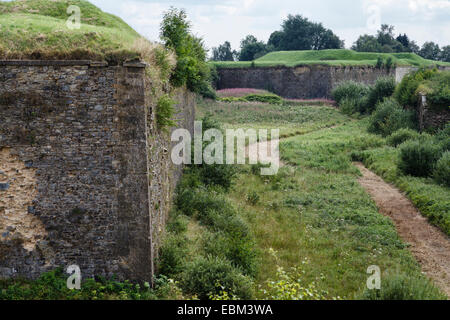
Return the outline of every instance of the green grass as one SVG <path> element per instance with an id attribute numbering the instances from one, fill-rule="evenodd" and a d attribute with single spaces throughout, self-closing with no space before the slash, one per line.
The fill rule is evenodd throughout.
<path id="1" fill-rule="evenodd" d="M 450 63 L 427 60 L 413 53 L 394 53 L 390 54 L 384 53 L 362 53 L 344 49 L 329 49 L 331 50 L 309 51 L 286 51 L 272 52 L 254 61 L 254 66 L 259 67 L 270 67 L 281 66 L 292 67 L 304 65 L 318 65 L 341 66 L 375 66 L 379 56 L 385 61 L 390 57 L 394 63 L 400 66 L 430 66 L 435 65 L 450 66 Z M 214 62 L 213 64 L 220 68 L 247 68 L 252 66 L 252 62 Z"/>
<path id="2" fill-rule="evenodd" d="M 391 220 L 378 213 L 376 205 L 358 182 L 359 171 L 353 166 L 350 157 L 351 151 L 371 149 L 384 144 L 383 138 L 366 133 L 366 122 L 350 122 L 338 128 L 320 130 L 301 136 L 289 138 L 280 144 L 283 161 L 289 165 L 282 168 L 278 176 L 268 178 L 252 175 L 250 170 L 246 173 L 241 174 L 232 192 L 231 197 L 251 227 L 264 260 L 258 273 L 257 282 L 262 288 L 266 288 L 267 281 L 276 277 L 277 269 L 280 265 L 286 269 L 297 267 L 303 271 L 302 284 L 315 282 L 318 289 L 327 292 L 327 298 L 338 297 L 356 299 L 363 297 L 367 277 L 366 270 L 371 265 L 378 265 L 381 269 L 384 277 L 392 274 L 401 275 L 414 282 L 426 282 L 418 264 L 399 237 Z M 255 191 L 261 199 L 256 206 L 248 204 L 244 195 Z M 435 287 L 427 298 L 444 298 Z M 278 253 L 278 260 L 271 255 L 272 248 Z"/>
<path id="3" fill-rule="evenodd" d="M 379 175 L 385 180 L 395 185 L 406 194 L 420 211 L 424 215 L 428 218 L 430 222 L 437 226 L 448 235 L 450 235 L 450 191 L 448 187 L 438 185 L 432 178 L 421 178 L 402 175 L 397 166 L 399 153 L 398 149 L 390 147 L 382 147 L 366 151 L 358 155 L 362 159 L 364 164 L 370 169 Z"/>
<path id="4" fill-rule="evenodd" d="M 26 0 L 24 1 L 0 2 L 0 58 L 7 59 L 15 58 L 20 59 L 30 58 L 43 59 L 94 59 L 99 60 L 130 59 L 137 56 L 137 51 L 133 49 L 133 45 L 140 38 L 139 34 L 118 17 L 105 13 L 87 1 L 81 0 L 70 1 L 66 0 L 59 1 L 43 0 Z M 81 21 L 82 25 L 80 29 L 71 30 L 65 25 L 70 15 L 66 11 L 69 5 L 79 6 L 81 10 Z"/>
<path id="5" fill-rule="evenodd" d="M 268 294 L 263 290 L 271 291 L 268 282 L 279 278 L 279 267 L 289 270 L 295 268 L 300 271 L 300 279 L 303 287 L 311 284 L 328 299 L 338 297 L 350 299 L 380 298 L 366 291 L 367 269 L 372 264 L 380 267 L 387 292 L 382 291 L 382 298 L 401 297 L 428 299 L 445 299 L 444 295 L 422 274 L 420 266 L 409 251 L 407 245 L 399 237 L 391 220 L 379 213 L 375 203 L 358 182 L 360 172 L 352 163 L 352 154 L 385 148 L 386 142 L 384 138 L 367 132 L 368 120 L 353 120 L 330 107 L 290 107 L 273 105 L 210 102 L 199 104 L 199 118 L 206 113 L 210 113 L 227 128 L 270 128 L 279 126 L 284 134 L 303 134 L 285 139 L 280 146 L 282 161 L 286 164 L 274 177 L 262 177 L 250 166 L 242 167 L 236 182 L 227 196 L 250 227 L 261 260 L 255 281 L 257 298 L 266 299 Z M 337 127 L 322 129 L 335 121 L 341 125 Z M 397 284 L 396 279 L 402 279 L 401 283 Z"/>
<path id="6" fill-rule="evenodd" d="M 280 129 L 280 137 L 287 137 L 307 133 L 319 129 L 334 126 L 344 123 L 348 118 L 335 108 L 327 106 L 314 106 L 278 105 L 272 105 L 260 103 L 246 103 L 242 102 L 236 103 L 217 102 L 204 100 L 197 103 L 197 112 L 198 118 L 203 118 L 206 114 L 210 114 L 223 125 L 225 129 L 237 129 L 241 128 L 252 129 Z"/>

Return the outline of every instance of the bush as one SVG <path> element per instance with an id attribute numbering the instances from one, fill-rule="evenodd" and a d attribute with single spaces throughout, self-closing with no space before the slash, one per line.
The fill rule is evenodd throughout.
<path id="1" fill-rule="evenodd" d="M 172 100 L 168 94 L 161 96 L 158 101 L 156 109 L 156 117 L 158 128 L 162 129 L 166 127 L 171 127 L 176 125 L 176 122 L 172 119 L 174 115 L 175 112 L 174 107 L 175 101 Z"/>
<path id="2" fill-rule="evenodd" d="M 434 108 L 448 109 L 450 105 L 450 71 L 438 71 L 430 77 L 430 79 L 425 81 L 419 86 L 419 90 L 427 94 L 427 101 L 430 106 Z"/>
<path id="3" fill-rule="evenodd" d="M 362 111 L 360 110 L 364 110 L 364 105 L 360 102 L 362 101 L 361 99 L 357 100 L 353 98 L 344 98 L 341 102 L 339 106 L 341 111 L 345 114 L 350 115 L 357 113 Z"/>
<path id="4" fill-rule="evenodd" d="M 284 100 L 279 96 L 274 94 L 251 94 L 241 97 L 227 97 L 219 98 L 219 101 L 232 103 L 241 102 L 256 102 L 274 104 L 282 104 Z"/>
<path id="5" fill-rule="evenodd" d="M 223 164 L 224 165 L 216 164 L 208 165 L 204 164 L 197 167 L 201 181 L 207 186 L 218 186 L 222 187 L 227 192 L 231 187 L 234 179 L 237 173 L 237 168 L 234 166 Z"/>
<path id="6" fill-rule="evenodd" d="M 186 243 L 188 241 L 183 237 L 170 234 L 169 233 L 159 251 L 158 268 L 158 272 L 170 278 L 174 278 L 174 277 L 182 272 L 185 263 L 185 259 L 188 254 L 188 251 Z"/>
<path id="7" fill-rule="evenodd" d="M 176 87 L 180 87 L 186 85 L 188 89 L 199 94 L 203 94 L 209 97 L 215 96 L 211 84 L 211 70 L 206 61 L 206 50 L 204 46 L 203 40 L 192 35 L 191 30 L 191 23 L 187 20 L 187 16 L 185 10 L 180 10 L 173 8 L 164 13 L 163 20 L 161 24 L 160 31 L 161 38 L 167 48 L 174 50 L 177 56 L 177 65 L 170 82 Z"/>
<path id="8" fill-rule="evenodd" d="M 190 294 L 195 295 L 202 300 L 207 300 L 210 296 L 220 294 L 221 289 L 241 299 L 248 300 L 253 297 L 253 284 L 251 280 L 243 274 L 228 261 L 222 258 L 209 256 L 207 257 L 199 257 L 187 265 L 185 270 L 182 276 L 183 278 L 181 282 L 183 289 Z"/>
<path id="9" fill-rule="evenodd" d="M 254 191 L 247 194 L 247 201 L 250 205 L 255 206 L 260 201 L 260 197 L 257 192 Z"/>
<path id="10" fill-rule="evenodd" d="M 442 150 L 445 152 L 446 151 L 450 151 L 450 124 L 447 124 L 444 128 L 437 133 L 435 137 L 437 142 L 442 146 Z"/>
<path id="11" fill-rule="evenodd" d="M 283 100 L 280 96 L 273 94 L 251 94 L 246 96 L 245 95 L 244 99 L 250 102 L 257 102 L 275 104 L 280 104 L 284 101 Z"/>
<path id="12" fill-rule="evenodd" d="M 254 276 L 256 272 L 256 254 L 253 241 L 252 241 L 247 237 L 242 237 L 238 234 L 222 232 L 215 232 L 207 235 L 203 240 L 205 253 L 212 256 L 221 257 L 231 262 L 236 267 L 243 271 L 244 275 Z"/>
<path id="13" fill-rule="evenodd" d="M 401 105 L 406 106 L 410 106 L 412 107 L 417 106 L 418 100 L 418 94 L 417 90 L 422 82 L 431 78 L 437 71 L 436 69 L 421 69 L 417 71 L 409 74 L 404 77 L 401 82 L 397 87 L 394 93 L 395 98 Z"/>
<path id="14" fill-rule="evenodd" d="M 364 293 L 363 298 L 367 300 L 439 300 L 443 300 L 447 298 L 428 280 L 423 278 L 417 279 L 416 277 L 412 278 L 404 275 L 398 275 L 396 276 L 392 276 L 382 279 L 382 285 L 381 290 L 370 290 L 366 289 Z"/>
<path id="15" fill-rule="evenodd" d="M 399 168 L 404 174 L 421 177 L 427 177 L 432 174 L 436 164 L 442 153 L 441 147 L 431 140 L 423 141 L 415 140 L 417 141 L 410 141 L 406 142 L 400 146 L 400 153 Z"/>
<path id="16" fill-rule="evenodd" d="M 450 187 L 450 151 L 446 151 L 438 162 L 437 161 L 436 167 L 434 171 L 434 176 L 436 181 L 440 183 L 449 187 Z"/>
<path id="17" fill-rule="evenodd" d="M 415 129 L 415 116 L 414 112 L 403 109 L 395 100 L 391 99 L 386 99 L 385 101 L 379 104 L 370 119 L 369 128 L 368 127 L 369 132 L 383 135 L 385 137 L 390 135 L 398 130 L 404 128 Z"/>
<path id="18" fill-rule="evenodd" d="M 366 106 L 369 113 L 373 112 L 377 104 L 384 101 L 384 99 L 392 96 L 395 90 L 396 86 L 395 79 L 392 77 L 386 77 L 382 78 L 379 78 L 376 82 L 374 86 L 370 88 L 370 91 L 368 97 Z"/>
<path id="19" fill-rule="evenodd" d="M 332 92 L 332 96 L 339 106 L 345 98 L 354 100 L 355 101 L 360 101 L 366 97 L 367 97 L 369 93 L 369 89 L 366 85 L 354 82 L 355 81 L 349 81 L 339 84 Z"/>
<path id="20" fill-rule="evenodd" d="M 175 285 L 171 284 L 163 277 L 155 279 L 155 288 L 151 289 L 149 283 L 145 283 L 142 287 L 138 284 L 134 284 L 128 281 L 118 282 L 113 279 L 108 279 L 99 276 L 94 279 L 84 279 L 81 285 L 81 290 L 71 290 L 67 288 L 67 275 L 61 267 L 43 274 L 37 279 L 33 281 L 22 279 L 18 279 L 0 280 L 0 300 L 124 300 L 173 299 L 180 299 L 179 294 L 175 297 L 170 294 L 173 293 Z"/>
<path id="21" fill-rule="evenodd" d="M 420 135 L 417 131 L 410 129 L 403 128 L 395 132 L 390 136 L 388 137 L 387 142 L 390 146 L 396 147 L 407 141 L 412 140 L 418 140 L 420 136 Z"/>

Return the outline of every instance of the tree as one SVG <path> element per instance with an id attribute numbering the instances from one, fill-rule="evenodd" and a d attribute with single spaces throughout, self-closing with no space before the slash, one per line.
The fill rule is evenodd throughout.
<path id="1" fill-rule="evenodd" d="M 265 43 L 261 41 L 258 41 L 257 38 L 252 35 L 249 35 L 241 41 L 241 51 L 239 55 L 239 60 L 242 61 L 252 61 L 268 53 L 268 51 L 267 47 Z"/>
<path id="2" fill-rule="evenodd" d="M 232 51 L 230 42 L 226 41 L 225 42 L 225 43 L 217 48 L 213 48 L 212 51 L 213 51 L 213 55 L 212 60 L 215 61 L 235 61 L 236 56 L 238 55 L 236 51 Z"/>
<path id="3" fill-rule="evenodd" d="M 382 46 L 389 45 L 387 46 L 392 46 L 394 45 L 396 41 L 394 38 L 394 31 L 395 27 L 390 25 L 384 24 L 382 26 L 381 24 L 381 28 L 377 33 L 377 39 L 380 45 Z"/>
<path id="4" fill-rule="evenodd" d="M 440 56 L 440 60 L 444 61 L 445 62 L 450 62 L 450 45 L 449 45 L 442 48 Z"/>
<path id="5" fill-rule="evenodd" d="M 334 49 L 343 48 L 344 44 L 331 30 L 327 29 L 320 23 L 311 22 L 306 18 L 299 15 L 290 15 L 283 22 L 281 31 L 275 31 L 270 37 L 268 44 L 276 50 L 284 50 L 288 51 L 293 50 L 311 50 Z"/>
<path id="6" fill-rule="evenodd" d="M 433 42 L 427 42 L 426 41 L 419 52 L 419 55 L 424 58 L 426 59 L 433 60 L 439 60 L 440 56 L 440 50 L 439 45 Z"/>
<path id="7" fill-rule="evenodd" d="M 413 41 L 410 41 L 409 45 L 409 49 L 410 49 L 412 53 L 419 54 L 420 48 L 417 44 L 416 41 L 412 40 Z"/>
<path id="8" fill-rule="evenodd" d="M 276 31 L 271 34 L 267 44 L 269 45 L 267 46 L 271 46 L 276 49 L 279 48 L 283 37 L 283 32 L 279 31 Z"/>
<path id="9" fill-rule="evenodd" d="M 352 47 L 352 50 L 354 50 L 358 52 L 382 52 L 382 48 L 377 39 L 375 36 L 373 36 L 365 34 L 359 37 Z"/>
<path id="10" fill-rule="evenodd" d="M 410 49 L 410 42 L 409 37 L 405 34 L 401 35 L 401 33 L 396 39 L 398 42 L 402 44 L 404 48 Z"/>
<path id="11" fill-rule="evenodd" d="M 207 96 L 214 95 L 210 83 L 211 72 L 206 60 L 206 50 L 202 39 L 194 36 L 191 32 L 191 25 L 187 18 L 186 12 L 172 7 L 168 11 L 164 13 L 163 20 L 160 27 L 160 36 L 165 46 L 175 51 L 177 58 L 177 65 L 171 77 L 171 84 L 176 87 L 180 87 L 186 85 L 189 90 Z"/>

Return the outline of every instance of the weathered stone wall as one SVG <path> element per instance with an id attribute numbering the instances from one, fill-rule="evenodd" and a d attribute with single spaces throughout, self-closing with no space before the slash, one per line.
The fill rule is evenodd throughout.
<path id="1" fill-rule="evenodd" d="M 419 122 L 419 127 L 421 131 L 429 129 L 433 130 L 438 129 L 442 129 L 446 124 L 450 122 L 450 108 L 440 108 L 432 106 L 428 103 L 426 95 L 421 94 L 419 97 L 418 107 L 417 111 Z"/>
<path id="2" fill-rule="evenodd" d="M 86 61 L 2 61 L 0 65 L 0 277 L 24 276 L 34 278 L 56 266 L 80 265 L 84 278 L 99 275 L 110 277 L 114 274 L 121 279 L 148 281 L 152 279 L 155 252 L 158 248 L 158 232 L 165 223 L 172 191 L 181 169 L 173 166 L 168 158 L 171 146 L 168 133 L 161 133 L 156 127 L 154 102 L 149 99 L 149 85 L 145 80 L 145 70 L 141 64 L 111 67 Z M 182 127 L 193 127 L 194 98 L 191 93 L 181 90 L 177 93 Z"/>
<path id="3" fill-rule="evenodd" d="M 331 98 L 331 92 L 334 87 L 341 82 L 351 80 L 368 84 L 373 84 L 379 77 L 386 76 L 396 76 L 395 70 L 378 69 L 373 67 L 365 67 L 355 66 L 341 67 L 318 65 L 312 65 L 310 66 L 301 66 L 293 68 L 287 67 L 267 67 L 245 68 L 218 68 L 219 80 L 217 84 L 218 89 L 237 88 L 246 88 L 265 89 L 275 93 L 285 98 L 300 99 Z"/>

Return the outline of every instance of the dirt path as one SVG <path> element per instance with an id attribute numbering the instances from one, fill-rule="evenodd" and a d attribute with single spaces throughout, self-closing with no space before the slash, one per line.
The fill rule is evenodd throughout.
<path id="1" fill-rule="evenodd" d="M 391 218 L 396 226 L 398 233 L 403 240 L 411 245 L 410 249 L 418 261 L 422 266 L 422 271 L 428 276 L 433 279 L 438 286 L 450 297 L 450 239 L 437 228 L 429 224 L 427 220 L 399 190 L 387 183 L 381 178 L 369 170 L 361 163 L 354 163 L 360 170 L 363 176 L 359 180 L 360 183 L 372 197 L 376 203 L 381 213 Z"/>
<path id="2" fill-rule="evenodd" d="M 256 158 L 260 160 L 259 161 L 264 160 L 269 163 L 272 158 L 271 151 L 271 142 L 275 143 L 278 150 L 279 151 L 279 148 L 280 142 L 288 139 L 293 137 L 288 137 L 286 138 L 278 139 L 274 140 L 270 140 L 256 143 L 256 144 L 251 145 L 247 145 L 245 149 L 245 157 L 248 158 L 250 157 L 250 151 L 252 151 L 252 155 Z M 258 150 L 259 150 L 263 148 L 268 151 L 268 156 L 262 159 L 261 160 L 258 156 Z M 343 125 L 341 124 L 337 125 L 335 125 L 328 127 L 323 128 L 316 130 L 318 131 L 330 129 L 334 129 L 339 127 Z M 281 154 L 279 153 L 280 157 L 280 168 L 284 166 L 286 165 L 281 161 Z M 296 135 L 299 136 L 305 135 L 308 134 L 313 132 L 309 132 L 307 133 Z M 250 146 L 254 147 L 252 150 Z"/>

